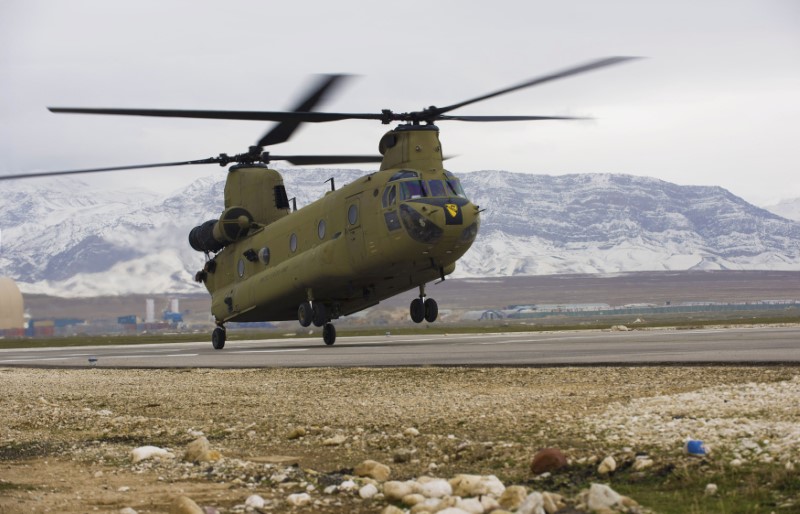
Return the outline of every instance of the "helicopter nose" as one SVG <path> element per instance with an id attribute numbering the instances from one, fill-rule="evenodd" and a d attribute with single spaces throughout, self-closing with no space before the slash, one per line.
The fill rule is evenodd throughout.
<path id="1" fill-rule="evenodd" d="M 400 212 L 403 223 L 410 236 L 418 242 L 436 246 L 443 250 L 455 251 L 463 247 L 468 247 L 474 240 L 477 234 L 479 226 L 479 208 L 464 198 L 454 200 L 444 199 L 422 203 L 418 202 L 411 202 L 401 205 Z"/>
<path id="2" fill-rule="evenodd" d="M 479 226 L 479 207 L 468 201 L 463 203 L 446 203 L 444 206 L 445 228 L 445 234 L 443 241 L 449 244 L 455 249 L 471 245 L 477 235 Z"/>

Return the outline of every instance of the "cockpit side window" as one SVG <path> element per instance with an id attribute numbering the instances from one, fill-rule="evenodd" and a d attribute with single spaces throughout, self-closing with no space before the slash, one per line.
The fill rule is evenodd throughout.
<path id="1" fill-rule="evenodd" d="M 443 181 L 439 180 L 429 180 L 428 184 L 430 195 L 434 197 L 443 197 L 450 196 L 447 192 Z"/>
<path id="2" fill-rule="evenodd" d="M 384 208 L 388 208 L 394 206 L 396 202 L 397 193 L 395 184 L 390 186 L 385 189 L 382 200 L 382 204 Z"/>
<path id="3" fill-rule="evenodd" d="M 429 196 L 425 188 L 425 183 L 420 180 L 408 180 L 400 183 L 401 191 L 401 200 L 406 200 Z"/>

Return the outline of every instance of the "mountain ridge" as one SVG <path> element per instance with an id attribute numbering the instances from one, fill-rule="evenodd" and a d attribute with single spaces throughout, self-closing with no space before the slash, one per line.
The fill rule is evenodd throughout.
<path id="1" fill-rule="evenodd" d="M 559 175 L 536 175 L 489 170 L 460 174 L 467 195 L 485 211 L 477 241 L 457 265 L 456 277 L 480 277 L 577 273 L 610 273 L 630 271 L 705 269 L 800 270 L 800 224 L 753 205 L 718 186 L 682 186 L 652 178 L 610 173 Z M 97 194 L 85 182 L 60 179 L 33 186 L 10 184 L 0 205 L 0 228 L 2 232 L 0 272 L 15 279 L 23 292 L 65 296 L 87 296 L 203 292 L 191 277 L 202 265 L 205 256 L 190 249 L 186 237 L 193 226 L 217 217 L 223 208 L 224 174 L 202 177 L 176 192 L 165 194 L 137 190 Z M 282 171 L 289 196 L 296 196 L 299 208 L 321 197 L 329 186 L 323 182 L 333 175 L 338 185 L 350 182 L 365 173 L 357 170 L 293 169 Z"/>

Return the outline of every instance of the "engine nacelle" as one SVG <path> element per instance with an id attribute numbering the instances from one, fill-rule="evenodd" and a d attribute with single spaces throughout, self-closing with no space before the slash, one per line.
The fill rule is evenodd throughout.
<path id="1" fill-rule="evenodd" d="M 253 223 L 253 217 L 247 210 L 241 207 L 230 207 L 224 211 L 218 220 L 209 220 L 191 230 L 189 236 L 190 246 L 197 251 L 209 253 L 217 253 L 226 246 L 247 236 Z"/>

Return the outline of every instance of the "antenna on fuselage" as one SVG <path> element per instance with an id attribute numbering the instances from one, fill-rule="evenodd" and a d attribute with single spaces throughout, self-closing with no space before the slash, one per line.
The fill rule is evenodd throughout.
<path id="1" fill-rule="evenodd" d="M 323 183 L 331 182 L 331 191 L 335 191 L 335 184 L 334 177 L 332 177 L 330 178 Z"/>

